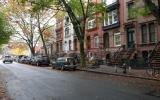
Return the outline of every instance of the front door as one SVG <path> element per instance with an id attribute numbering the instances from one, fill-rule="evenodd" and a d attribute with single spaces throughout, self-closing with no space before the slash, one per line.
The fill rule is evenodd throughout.
<path id="1" fill-rule="evenodd" d="M 135 32 L 134 28 L 128 28 L 127 31 L 127 44 L 128 48 L 133 48 L 134 47 L 135 39 Z"/>

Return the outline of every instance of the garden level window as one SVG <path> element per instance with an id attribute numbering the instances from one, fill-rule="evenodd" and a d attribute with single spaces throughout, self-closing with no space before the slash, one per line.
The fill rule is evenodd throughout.
<path id="1" fill-rule="evenodd" d="M 155 34 L 155 27 L 154 23 L 150 23 L 149 26 L 149 42 L 150 42 L 154 43 L 156 39 Z"/>
<path id="2" fill-rule="evenodd" d="M 117 46 L 121 46 L 121 34 L 119 33 L 115 33 L 114 36 L 114 45 Z"/>
<path id="3" fill-rule="evenodd" d="M 99 48 L 99 37 L 96 35 L 94 38 L 94 48 Z"/>
<path id="4" fill-rule="evenodd" d="M 142 36 L 142 43 L 147 43 L 147 24 L 146 26 L 145 24 L 141 26 Z"/>

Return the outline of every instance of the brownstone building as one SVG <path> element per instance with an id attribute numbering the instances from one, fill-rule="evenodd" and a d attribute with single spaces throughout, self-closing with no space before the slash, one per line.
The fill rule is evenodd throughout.
<path id="1" fill-rule="evenodd" d="M 57 19 L 56 24 L 56 30 L 55 28 L 56 34 L 56 54 L 59 56 L 63 55 L 63 38 L 64 32 L 63 34 L 64 28 L 63 23 L 63 19 Z"/>
<path id="2" fill-rule="evenodd" d="M 104 51 L 104 56 L 106 56 L 106 58 L 110 58 L 118 48 L 125 44 L 123 40 L 124 40 L 125 36 L 124 38 L 124 30 L 123 26 L 124 22 L 124 5 L 123 0 L 103 0 L 107 3 L 106 4 L 107 17 L 105 17 L 103 25 L 103 46 L 105 53 Z"/>
<path id="3" fill-rule="evenodd" d="M 160 41 L 160 25 L 158 25 L 158 22 L 157 22 L 155 17 L 151 15 L 143 16 L 136 16 L 136 14 L 130 14 L 129 10 L 133 8 L 144 7 L 144 5 L 143 0 L 139 0 L 138 2 L 133 0 L 122 0 L 120 1 L 124 1 L 124 28 L 125 32 L 124 37 L 127 37 L 125 38 L 124 39 L 125 45 L 129 48 L 132 44 L 133 42 L 135 45 L 136 51 L 139 57 L 147 57 L 149 53 L 149 52 L 153 50 L 157 42 Z"/>

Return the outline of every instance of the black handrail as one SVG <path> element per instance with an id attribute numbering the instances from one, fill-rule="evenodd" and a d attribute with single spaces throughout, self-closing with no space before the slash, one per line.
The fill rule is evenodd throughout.
<path id="1" fill-rule="evenodd" d="M 114 59 L 116 59 L 120 53 L 122 47 L 123 49 L 124 47 L 124 45 L 123 45 L 119 47 L 117 51 L 116 51 L 114 55 Z"/>
<path id="2" fill-rule="evenodd" d="M 130 50 L 131 49 L 135 48 L 135 43 L 133 42 L 130 47 L 127 51 L 126 53 L 127 55 Z"/>
<path id="3" fill-rule="evenodd" d="M 148 65 L 152 59 L 151 59 L 154 54 L 160 43 L 160 41 L 158 41 L 155 46 L 153 50 L 149 53 L 148 58 Z"/>

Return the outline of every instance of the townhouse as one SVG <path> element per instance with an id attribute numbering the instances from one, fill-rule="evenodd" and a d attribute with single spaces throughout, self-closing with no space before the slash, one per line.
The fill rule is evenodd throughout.
<path id="1" fill-rule="evenodd" d="M 138 2 L 134 0 L 124 0 L 124 27 L 125 33 L 124 37 L 127 37 L 123 40 L 126 42 L 126 46 L 129 48 L 134 42 L 136 50 L 136 51 L 139 57 L 145 58 L 148 57 L 149 53 L 153 50 L 156 45 L 157 42 L 160 41 L 160 26 L 156 20 L 156 18 L 155 17 L 151 15 L 143 16 L 136 16 L 136 14 L 132 13 L 130 13 L 130 10 L 133 8 L 139 8 L 144 7 L 144 3 L 143 0 L 139 0 Z"/>
<path id="2" fill-rule="evenodd" d="M 103 44 L 102 40 L 103 36 L 102 23 L 101 23 L 102 21 L 101 16 L 102 18 L 102 14 L 100 13 L 93 13 L 93 15 L 87 18 L 86 28 L 85 37 L 85 51 L 88 58 L 93 57 L 91 56 L 101 58 L 102 56 L 103 48 Z M 93 3 L 101 3 L 101 0 L 92 0 Z"/>
<path id="3" fill-rule="evenodd" d="M 56 34 L 56 56 L 63 56 L 64 55 L 63 48 L 63 41 L 64 33 L 63 35 L 64 29 L 64 23 L 63 19 L 57 19 L 56 22 L 56 26 L 55 30 Z"/>
<path id="4" fill-rule="evenodd" d="M 63 21 L 64 21 L 64 26 L 63 24 L 64 28 L 63 35 L 64 33 L 63 37 L 64 35 L 63 40 L 63 48 L 64 52 L 68 55 L 72 55 L 72 54 L 76 53 L 78 47 L 77 43 L 78 45 L 78 42 L 76 38 L 75 31 L 74 33 L 73 25 L 70 20 L 69 16 L 66 14 Z"/>
<path id="5" fill-rule="evenodd" d="M 102 14 L 96 13 L 94 13 L 92 17 L 87 18 L 85 40 L 85 50 L 87 57 L 91 57 L 94 56 L 98 57 L 102 59 L 111 59 L 115 53 L 116 52 L 122 47 L 127 50 L 134 48 L 134 52 L 131 52 L 137 55 L 142 58 L 148 57 L 148 55 L 153 49 L 158 41 L 160 41 L 160 26 L 156 20 L 156 18 L 151 15 L 145 16 L 135 16 L 137 15 L 133 13 L 129 13 L 132 8 L 141 7 L 145 6 L 144 5 L 143 1 L 141 0 L 135 2 L 135 0 L 103 0 L 104 3 L 106 3 L 106 10 L 107 14 L 106 18 L 105 16 L 103 21 L 99 20 L 100 17 L 102 17 Z M 56 32 L 57 38 L 57 53 L 65 53 L 69 54 L 74 53 L 79 54 L 79 44 L 75 34 L 74 33 L 73 26 L 70 21 L 69 17 L 66 15 L 60 22 L 58 19 L 57 24 Z M 99 3 L 102 1 L 100 0 L 92 0 L 92 2 Z"/>
<path id="6" fill-rule="evenodd" d="M 123 4 L 123 0 L 105 0 L 103 1 L 106 5 L 107 16 L 105 17 L 104 22 L 102 27 L 103 31 L 103 47 L 105 51 L 105 53 L 106 59 L 110 59 L 111 56 L 120 46 L 125 45 L 125 41 L 123 41 L 125 37 L 124 38 L 124 34 L 123 23 L 124 23 L 123 18 L 124 17 L 123 14 L 124 14 L 123 11 L 124 6 Z"/>

